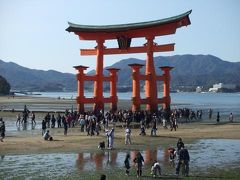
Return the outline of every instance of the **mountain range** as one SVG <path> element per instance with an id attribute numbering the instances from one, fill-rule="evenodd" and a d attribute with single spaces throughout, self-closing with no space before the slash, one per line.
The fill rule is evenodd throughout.
<path id="1" fill-rule="evenodd" d="M 162 71 L 157 67 L 166 66 L 171 66 L 175 68 L 171 72 L 171 88 L 174 89 L 195 88 L 197 86 L 202 86 L 206 88 L 212 87 L 213 84 L 218 83 L 236 84 L 236 85 L 240 86 L 240 62 L 232 62 L 224 61 L 217 57 L 210 55 L 176 55 L 174 56 L 158 56 L 154 58 L 154 61 L 157 75 L 161 75 Z M 76 79 L 76 75 L 69 73 L 63 73 L 52 70 L 45 71 L 26 68 L 12 62 L 5 62 L 0 59 L 0 74 L 7 79 L 13 89 L 33 91 L 71 91 L 76 90 L 77 84 Z M 127 65 L 134 63 L 145 64 L 144 60 L 129 58 L 117 62 L 109 67 L 119 68 L 120 70 L 118 74 L 118 88 L 124 90 L 131 90 L 132 82 L 131 76 L 132 72 L 130 67 Z M 91 83 L 86 83 L 86 89 L 91 90 L 92 87 Z M 104 74 L 108 76 L 108 71 L 106 70 L 107 66 L 104 70 Z M 96 72 L 91 70 L 88 74 L 90 75 Z M 140 70 L 144 74 L 145 69 L 144 67 Z M 108 85 L 104 86 L 108 89 Z"/>

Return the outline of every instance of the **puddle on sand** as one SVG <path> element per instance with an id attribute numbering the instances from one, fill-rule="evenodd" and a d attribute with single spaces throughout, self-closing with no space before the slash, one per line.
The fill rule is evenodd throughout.
<path id="1" fill-rule="evenodd" d="M 61 177 L 69 176 L 69 174 L 81 174 L 81 172 L 108 171 L 113 171 L 119 169 L 124 170 L 124 162 L 125 157 L 128 152 L 115 150 L 109 151 L 102 151 L 98 150 L 98 151 L 91 153 L 86 152 L 77 154 L 73 153 L 68 154 L 66 153 L 37 154 L 25 155 L 18 155 L 0 156 L 0 177 L 16 178 L 17 177 L 58 177 L 63 176 Z M 223 139 L 215 140 L 212 139 L 208 140 L 201 140 L 193 144 L 185 144 L 189 150 L 191 160 L 190 163 L 191 172 L 197 172 L 202 169 L 203 170 L 210 167 L 222 167 L 229 164 L 238 166 L 240 162 L 240 155 L 239 150 L 240 144 L 240 140 L 227 140 Z M 144 167 L 149 169 L 153 161 L 157 159 L 160 163 L 163 170 L 171 168 L 173 174 L 176 169 L 170 167 L 167 150 L 160 147 L 155 149 L 147 149 L 140 151 L 144 157 L 145 163 Z M 137 151 L 130 151 L 131 159 L 135 157 Z"/>
<path id="2" fill-rule="evenodd" d="M 195 144 L 187 145 L 188 147 L 191 158 L 191 165 L 197 168 L 208 168 L 212 166 L 222 167 L 227 165 L 230 164 L 236 164 L 240 163 L 240 148 L 239 150 L 240 144 L 240 140 L 236 140 L 218 139 L 203 139 L 205 140 L 201 140 Z"/>

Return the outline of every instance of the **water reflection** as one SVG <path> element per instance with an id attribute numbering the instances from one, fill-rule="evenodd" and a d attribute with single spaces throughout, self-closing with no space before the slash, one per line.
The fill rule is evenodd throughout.
<path id="1" fill-rule="evenodd" d="M 17 131 L 22 131 L 35 130 L 36 128 L 36 124 L 32 123 L 30 123 L 26 122 L 26 123 L 17 124 L 19 123 L 16 124 Z"/>
<path id="2" fill-rule="evenodd" d="M 125 157 L 128 152 L 111 151 L 107 150 L 108 151 L 102 151 L 90 153 L 78 153 L 76 163 L 76 167 L 80 170 L 85 170 L 92 166 L 94 166 L 97 170 L 101 170 L 106 168 L 117 167 L 123 167 Z M 148 149 L 140 152 L 143 154 L 145 165 L 150 165 L 156 160 L 160 160 L 158 157 L 158 152 L 162 153 L 163 151 L 156 148 L 152 149 Z M 138 151 L 130 151 L 131 161 L 132 166 L 133 164 L 132 160 L 135 158 Z M 161 154 L 160 158 L 163 156 Z"/>
<path id="3" fill-rule="evenodd" d="M 85 170 L 90 168 L 88 167 L 95 167 L 96 170 L 101 170 L 105 168 L 106 167 L 110 167 L 115 166 L 119 163 L 117 162 L 118 156 L 118 152 L 116 151 L 97 151 L 99 152 L 89 153 L 78 153 L 76 163 L 76 167 L 80 170 Z M 121 158 L 120 156 L 119 158 Z M 91 166 L 92 165 L 94 166 Z"/>
<path id="4" fill-rule="evenodd" d="M 195 144 L 187 144 L 189 151 L 191 159 L 190 163 L 192 167 L 198 168 L 199 167 L 203 168 L 209 167 L 215 164 L 221 166 L 225 161 L 232 163 L 240 162 L 240 154 L 237 147 L 240 147 L 240 140 L 201 140 Z M 137 150 L 133 150 L 128 152 L 115 151 L 115 150 L 111 151 L 107 150 L 108 151 L 101 151 L 93 153 L 79 153 L 77 157 L 76 165 L 79 170 L 87 170 L 94 169 L 98 170 L 114 168 L 115 167 L 119 168 L 124 166 L 124 160 L 127 153 L 130 153 L 131 159 L 131 165 L 134 166 L 133 160 L 138 152 Z M 164 167 L 170 168 L 174 168 L 175 162 L 171 162 L 169 159 L 169 155 L 168 148 L 158 148 L 148 148 L 144 151 L 140 151 L 144 158 L 144 164 L 149 167 L 156 159 Z M 209 159 L 213 159 L 210 162 Z"/>
<path id="5" fill-rule="evenodd" d="M 35 130 L 36 124 L 32 123 L 31 124 L 31 130 Z"/>
<path id="6" fill-rule="evenodd" d="M 128 152 L 131 157 L 131 166 L 133 166 L 133 159 L 135 158 L 138 151 L 133 150 L 131 151 L 111 150 L 101 151 L 99 150 L 95 152 L 87 152 L 75 154 L 73 153 L 68 154 L 64 153 L 39 154 L 19 155 L 12 155 L 8 156 L 0 155 L 0 165 L 1 169 L 0 174 L 0 179 L 3 177 L 7 177 L 15 179 L 18 177 L 34 177 L 38 176 L 51 178 L 52 177 L 66 176 L 70 174 L 78 174 L 82 172 L 93 172 L 97 170 L 112 171 L 119 169 L 124 170 L 124 160 Z M 225 139 L 215 140 L 201 140 L 193 144 L 187 144 L 191 158 L 190 162 L 191 172 L 196 173 L 207 168 L 212 167 L 218 168 L 227 165 L 231 165 L 231 167 L 238 167 L 240 162 L 240 154 L 239 150 L 240 144 L 240 140 L 223 140 Z M 170 173 L 174 173 L 174 167 L 170 166 L 169 156 L 167 149 L 160 147 L 156 148 L 148 148 L 142 151 L 140 151 L 144 158 L 145 162 L 144 168 L 151 170 L 150 169 L 154 159 L 158 161 L 163 169 L 163 172 Z"/>
<path id="7" fill-rule="evenodd" d="M 22 130 L 25 131 L 27 130 L 27 123 L 23 123 L 22 126 Z"/>

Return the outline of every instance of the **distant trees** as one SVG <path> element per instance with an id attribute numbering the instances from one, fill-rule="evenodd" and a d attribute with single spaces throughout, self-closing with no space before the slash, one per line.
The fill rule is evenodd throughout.
<path id="1" fill-rule="evenodd" d="M 11 89 L 10 85 L 4 77 L 0 76 L 0 95 L 6 95 L 10 93 L 10 87 Z"/>

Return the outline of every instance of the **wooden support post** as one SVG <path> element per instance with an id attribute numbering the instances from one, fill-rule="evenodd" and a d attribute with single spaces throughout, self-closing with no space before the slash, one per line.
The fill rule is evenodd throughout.
<path id="1" fill-rule="evenodd" d="M 154 41 L 153 43 L 154 37 L 150 36 L 145 38 L 147 39 L 147 54 L 146 65 L 146 69 L 145 73 L 147 80 L 146 78 L 145 85 L 145 90 L 146 98 L 148 102 L 146 105 L 146 110 L 148 110 L 152 112 L 154 112 L 158 110 L 157 97 L 157 85 L 155 69 L 153 58 L 153 51 Z"/>
<path id="2" fill-rule="evenodd" d="M 98 110 L 102 110 L 104 109 L 104 105 L 103 88 L 103 53 L 104 45 L 103 47 L 104 40 L 100 39 L 98 39 L 97 42 L 97 48 L 96 46 L 97 54 L 96 71 L 96 79 L 94 83 L 94 97 L 95 101 L 93 106 L 93 110 L 95 111 Z"/>
<path id="3" fill-rule="evenodd" d="M 111 68 L 106 69 L 110 72 L 110 97 L 111 101 L 110 110 L 111 112 L 115 112 L 117 109 L 117 104 L 118 100 L 117 93 L 117 81 L 118 79 L 117 72 L 121 69 Z"/>
<path id="4" fill-rule="evenodd" d="M 140 68 L 141 68 L 145 65 L 139 64 L 131 64 L 129 65 L 132 69 L 132 111 L 139 111 L 140 109 L 141 102 L 140 91 Z"/>
<path id="5" fill-rule="evenodd" d="M 163 109 L 170 109 L 171 100 L 170 93 L 170 70 L 174 68 L 173 67 L 165 66 L 159 68 L 162 68 L 160 69 L 164 71 L 163 76 L 163 80 L 164 78 L 163 83 L 164 81 L 163 86 Z"/>
<path id="6" fill-rule="evenodd" d="M 84 113 L 84 98 L 85 100 L 84 92 L 84 85 L 85 77 L 84 70 L 85 70 L 89 67 L 83 66 L 74 66 L 74 68 L 78 71 L 77 75 L 78 87 L 78 95 L 76 99 L 77 103 L 77 111 L 82 113 L 83 111 Z"/>

